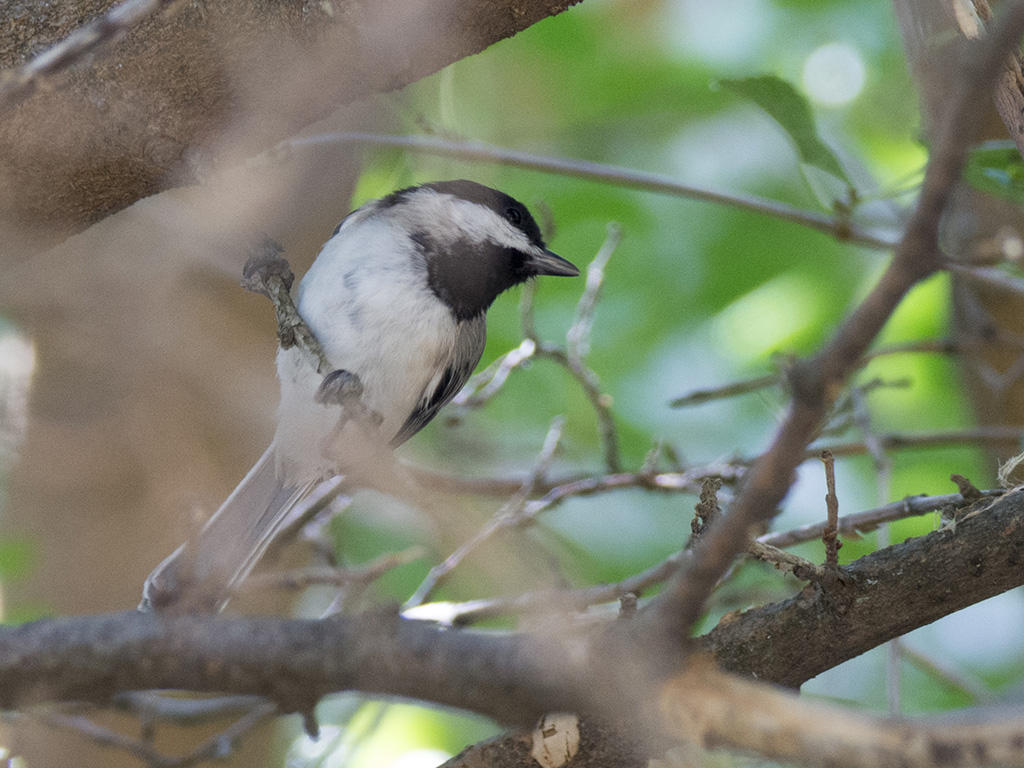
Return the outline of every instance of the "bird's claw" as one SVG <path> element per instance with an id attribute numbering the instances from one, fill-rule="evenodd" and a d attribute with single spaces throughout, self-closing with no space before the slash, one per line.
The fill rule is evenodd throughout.
<path id="1" fill-rule="evenodd" d="M 269 238 L 264 238 L 260 244 L 255 247 L 256 253 L 248 259 L 243 269 L 243 278 L 240 284 L 247 290 L 273 298 L 273 292 L 270 287 L 272 279 L 279 279 L 285 291 L 290 291 L 294 280 L 294 275 L 287 260 L 279 255 L 284 251 L 281 245 Z"/>
<path id="2" fill-rule="evenodd" d="M 376 428 L 383 422 L 383 416 L 377 412 L 367 408 L 362 401 L 364 387 L 358 375 L 346 370 L 335 370 L 325 376 L 319 387 L 315 397 L 316 402 L 323 405 L 336 405 L 343 408 L 343 420 L 347 420 L 352 418 Z"/>

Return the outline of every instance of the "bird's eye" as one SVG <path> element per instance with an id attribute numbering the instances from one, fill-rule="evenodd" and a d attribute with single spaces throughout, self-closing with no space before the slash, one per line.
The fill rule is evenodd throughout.
<path id="1" fill-rule="evenodd" d="M 522 222 L 522 214 L 516 207 L 510 207 L 505 209 L 505 216 L 509 222 L 518 227 Z"/>

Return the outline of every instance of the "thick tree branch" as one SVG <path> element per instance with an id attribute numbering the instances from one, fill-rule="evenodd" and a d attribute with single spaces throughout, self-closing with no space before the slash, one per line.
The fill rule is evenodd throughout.
<path id="1" fill-rule="evenodd" d="M 507 723 L 531 723 L 544 711 L 598 710 L 613 702 L 625 708 L 644 698 L 651 671 L 673 674 L 681 660 L 672 648 L 648 643 L 645 621 L 621 620 L 585 630 L 560 629 L 556 634 L 501 634 L 441 629 L 428 622 L 404 620 L 391 613 L 319 621 L 193 616 L 170 617 L 132 612 L 92 617 L 48 620 L 0 629 L 0 708 L 16 708 L 39 702 L 81 700 L 107 704 L 119 691 L 159 688 L 260 695 L 275 701 L 283 711 L 309 712 L 321 696 L 344 689 L 410 697 L 480 712 Z M 956 526 L 882 550 L 845 567 L 848 579 L 825 590 L 816 586 L 783 603 L 752 610 L 715 629 L 700 642 L 725 668 L 793 686 L 884 641 L 1024 582 L 1024 494 L 1015 493 L 993 502 L 983 498 L 980 512 L 964 511 Z"/>
<path id="2" fill-rule="evenodd" d="M 0 630 L 0 708 L 15 708 L 46 701 L 85 701 L 106 704 L 120 691 L 167 688 L 263 696 L 276 702 L 284 712 L 310 712 L 322 695 L 345 690 L 409 697 L 474 710 L 506 723 L 530 723 L 547 710 L 577 708 L 595 675 L 586 669 L 591 657 L 571 659 L 569 638 L 554 639 L 439 629 L 434 623 L 404 620 L 394 613 L 321 620 L 179 616 L 128 612 L 91 617 L 45 620 Z"/>
<path id="3" fill-rule="evenodd" d="M 733 622 L 724 622 L 698 641 L 701 648 L 714 654 L 721 667 L 793 687 L 888 640 L 1024 583 L 1024 493 L 1016 492 L 994 501 L 985 499 L 974 506 L 985 511 L 975 514 L 968 509 L 957 515 L 957 524 L 876 552 L 843 567 L 846 582 L 823 589 L 813 585 L 787 601 L 750 609 Z"/>
<path id="4" fill-rule="evenodd" d="M 192 182 L 215 153 L 228 144 L 239 157 L 254 154 L 350 102 L 405 86 L 568 8 L 575 0 L 419 0 L 397 4 L 310 0 L 286 3 L 251 0 L 173 3 L 169 12 L 148 17 L 155 4 L 141 3 L 142 13 L 112 12 L 110 18 L 125 20 L 117 36 L 95 33 L 114 28 L 96 19 L 97 2 L 56 3 L 24 2 L 0 21 L 0 87 L 0 107 L 5 97 L 22 100 L 0 119 L 0 220 L 20 226 L 77 229 L 161 189 Z M 69 46 L 61 40 L 74 35 L 106 45 Z M 117 4 L 106 1 L 100 8 L 109 12 Z M 92 34 L 81 32 L 91 22 Z"/>

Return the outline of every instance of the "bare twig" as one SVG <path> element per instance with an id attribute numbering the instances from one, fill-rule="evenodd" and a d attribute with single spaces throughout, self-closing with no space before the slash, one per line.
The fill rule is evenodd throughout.
<path id="1" fill-rule="evenodd" d="M 555 486 L 541 498 L 526 504 L 524 513 L 531 518 L 561 503 L 569 498 L 589 495 L 628 488 L 642 488 L 646 489 L 697 494 L 701 493 L 702 481 L 709 476 L 726 477 L 717 471 L 720 467 L 714 468 L 703 468 L 682 472 L 652 474 L 638 473 L 617 473 L 594 477 L 585 477 Z M 738 476 L 733 472 L 727 472 L 733 478 Z"/>
<path id="2" fill-rule="evenodd" d="M 1007 443 L 1017 445 L 1024 437 L 1024 428 L 1008 426 L 982 426 L 959 430 L 930 432 L 921 434 L 875 434 L 874 441 L 876 448 L 885 451 L 912 448 L 942 447 L 953 444 L 973 443 L 985 445 Z M 828 445 L 827 449 L 836 457 L 860 455 L 871 453 L 872 447 L 865 441 L 852 441 Z M 812 446 L 804 452 L 804 461 L 818 458 L 823 447 Z"/>
<path id="3" fill-rule="evenodd" d="M 278 706 L 273 702 L 246 696 L 253 702 L 234 723 L 209 738 L 187 754 L 176 756 L 164 755 L 144 740 L 134 739 L 100 725 L 81 715 L 69 715 L 46 709 L 33 710 L 27 716 L 49 726 L 71 730 L 99 745 L 118 749 L 133 755 L 154 768 L 187 768 L 212 759 L 221 759 L 232 753 L 236 742 L 269 717 L 278 713 Z"/>
<path id="4" fill-rule="evenodd" d="M 181 0 L 128 0 L 78 29 L 63 40 L 24 64 L 0 73 L 0 114 L 3 114 L 33 94 L 50 78 L 80 61 L 120 34 L 128 31 L 157 12 L 170 7 Z"/>
<path id="5" fill-rule="evenodd" d="M 693 199 L 729 206 L 791 222 L 830 234 L 838 239 L 881 250 L 889 250 L 896 244 L 890 238 L 847 220 L 804 210 L 777 201 L 734 193 L 723 193 L 682 184 L 668 176 L 581 160 L 542 156 L 470 142 L 460 142 L 425 136 L 397 136 L 353 132 L 322 134 L 282 142 L 267 155 L 271 158 L 288 153 L 291 149 L 321 144 L 348 143 L 393 146 L 470 161 L 513 166 L 570 177 L 610 183 L 627 188 Z"/>
<path id="6" fill-rule="evenodd" d="M 299 590 L 315 585 L 328 585 L 342 587 L 348 587 L 352 585 L 368 585 L 394 569 L 408 564 L 424 557 L 426 552 L 422 546 L 414 546 L 398 552 L 386 553 L 359 567 L 340 568 L 332 567 L 312 567 L 261 574 L 249 577 L 240 588 L 243 592 L 271 588 L 276 589 Z"/>
<path id="7" fill-rule="evenodd" d="M 512 597 L 475 600 L 456 603 L 431 603 L 423 607 L 431 619 L 450 625 L 462 625 L 498 616 L 527 613 L 556 613 L 583 609 L 617 600 L 625 593 L 643 594 L 675 573 L 687 553 L 677 551 L 661 562 L 620 582 L 570 590 L 541 590 Z M 533 514 L 549 509 L 567 498 L 636 487 L 692 493 L 699 492 L 701 479 L 708 476 L 695 472 L 688 481 L 679 473 L 649 476 L 626 474 L 582 479 L 554 488 L 545 499 L 530 504 L 529 512 Z M 837 531 L 846 537 L 856 537 L 891 521 L 934 512 L 947 507 L 961 507 L 968 504 L 960 493 L 943 495 L 910 497 L 884 506 L 838 518 Z M 797 567 L 810 580 L 822 580 L 820 568 L 806 559 L 775 555 L 783 548 L 821 539 L 828 524 L 823 522 L 785 531 L 765 534 L 755 541 L 765 548 L 752 547 L 747 554 L 793 572 Z M 997 499 L 1002 491 L 985 491 L 983 498 Z M 407 613 L 411 617 L 422 616 L 413 609 Z"/>
<path id="8" fill-rule="evenodd" d="M 466 411 L 482 407 L 496 395 L 514 370 L 532 358 L 536 350 L 536 342 L 531 338 L 526 338 L 515 348 L 501 356 L 482 371 L 472 376 L 468 382 L 452 401 L 449 411 L 454 409 L 455 413 L 448 416 L 449 420 L 458 420 Z"/>
<path id="9" fill-rule="evenodd" d="M 588 268 L 587 285 L 577 305 L 575 319 L 567 335 L 567 348 L 541 340 L 537 337 L 533 321 L 532 305 L 533 291 L 524 291 L 521 313 L 524 337 L 535 344 L 533 355 L 538 358 L 548 358 L 560 365 L 577 381 L 594 410 L 597 417 L 599 432 L 605 455 L 605 464 L 609 472 L 621 472 L 621 462 L 617 433 L 611 411 L 611 398 L 602 392 L 597 375 L 583 361 L 589 341 L 594 311 L 603 279 L 604 268 L 621 239 L 621 234 L 617 227 L 609 226 L 608 234 L 604 244 Z"/>
<path id="10" fill-rule="evenodd" d="M 937 660 L 915 649 L 905 642 L 901 642 L 900 647 L 901 656 L 909 663 L 947 687 L 957 690 L 965 694 L 976 704 L 993 704 L 996 696 L 982 685 L 968 678 Z"/>
<path id="11" fill-rule="evenodd" d="M 695 406 L 716 400 L 743 395 L 779 385 L 785 382 L 782 373 L 773 373 L 749 379 L 730 383 L 717 387 L 695 390 L 669 401 L 669 406 L 678 408 Z M 866 353 L 862 359 L 860 368 L 865 367 L 872 361 L 886 356 L 904 354 L 921 353 L 951 355 L 960 354 L 962 345 L 951 340 L 939 339 L 925 339 L 916 341 L 887 345 Z M 891 385 L 906 386 L 905 379 Z"/>
<path id="12" fill-rule="evenodd" d="M 674 573 L 687 554 L 677 551 L 658 564 L 620 582 L 570 590 L 542 590 L 506 598 L 483 599 L 456 603 L 430 603 L 421 615 L 415 608 L 407 613 L 411 617 L 426 617 L 450 625 L 463 625 L 497 616 L 527 613 L 557 613 L 577 610 L 617 600 L 625 593 L 642 595 L 653 586 L 662 583 Z M 534 514 L 551 508 L 566 498 L 635 487 L 693 493 L 700 491 L 700 483 L 708 474 L 695 471 L 687 481 L 681 473 L 654 475 L 625 474 L 585 478 L 552 489 L 547 498 L 529 504 L 529 513 Z M 960 493 L 943 495 L 910 497 L 884 506 L 839 518 L 835 529 L 844 536 L 855 537 L 873 530 L 887 522 L 969 504 Z M 808 580 L 823 580 L 823 570 L 810 561 L 780 552 L 782 548 L 821 539 L 829 523 L 823 522 L 761 536 L 754 542 L 764 547 L 751 546 L 748 554 Z M 982 491 L 984 499 L 997 499 L 1002 491 Z"/>
<path id="13" fill-rule="evenodd" d="M 605 464 L 609 472 L 619 472 L 621 468 L 621 460 L 619 450 L 617 433 L 611 411 L 611 397 L 602 392 L 596 374 L 584 365 L 573 362 L 566 351 L 560 347 L 544 342 L 538 342 L 536 357 L 548 357 L 566 368 L 580 386 L 597 415 L 599 431 L 605 454 Z"/>
<path id="14" fill-rule="evenodd" d="M 512 371 L 533 358 L 547 358 L 562 366 L 577 381 L 596 413 L 600 438 L 604 448 L 605 462 L 608 472 L 620 472 L 621 462 L 617 432 L 611 410 L 611 397 L 601 391 L 598 376 L 583 362 L 588 349 L 594 314 L 603 280 L 603 270 L 622 237 L 619 228 L 609 224 L 609 231 L 604 244 L 588 267 L 586 287 L 577 305 L 574 322 L 567 333 L 566 348 L 538 339 L 533 319 L 533 298 L 535 289 L 532 283 L 528 283 L 523 290 L 520 310 L 524 339 L 518 347 L 505 354 L 483 371 L 472 378 L 454 400 L 457 410 L 453 418 L 458 419 L 467 409 L 481 407 L 498 393 Z"/>
<path id="15" fill-rule="evenodd" d="M 197 698 L 193 699 L 170 696 L 148 691 L 127 691 L 117 695 L 114 701 L 116 707 L 136 714 L 154 722 L 164 722 L 184 726 L 206 723 L 226 717 L 238 717 L 253 710 L 253 708 L 266 702 L 264 698 L 256 696 L 230 696 Z"/>
<path id="16" fill-rule="evenodd" d="M 431 603 L 413 608 L 402 613 L 410 618 L 427 618 L 449 626 L 461 626 L 494 617 L 519 614 L 538 613 L 563 615 L 569 612 L 584 610 L 589 607 L 618 601 L 625 593 L 641 596 L 651 588 L 663 582 L 675 572 L 688 553 L 677 551 L 655 565 L 620 582 L 577 589 L 557 589 L 533 591 L 517 596 L 476 600 L 454 603 Z"/>
<path id="17" fill-rule="evenodd" d="M 818 565 L 806 559 L 755 540 L 748 545 L 747 554 L 756 559 L 773 565 L 782 572 L 790 572 L 801 580 L 818 582 L 834 580 L 835 574 L 828 567 Z"/>
<path id="18" fill-rule="evenodd" d="M 548 470 L 560 442 L 565 422 L 564 417 L 557 417 L 553 421 L 532 472 L 515 495 L 495 513 L 490 522 L 482 528 L 470 539 L 453 552 L 441 563 L 431 569 L 427 576 L 414 593 L 403 606 L 403 611 L 422 604 L 435 589 L 445 581 L 453 570 L 472 552 L 502 529 L 519 525 L 532 517 L 524 513 L 527 502 L 536 485 Z"/>
<path id="19" fill-rule="evenodd" d="M 716 400 L 728 398 L 749 393 L 776 386 L 781 383 L 783 377 L 779 374 L 770 374 L 738 382 L 733 382 L 719 387 L 695 390 L 685 395 L 676 398 L 670 401 L 670 407 L 679 408 L 699 405 Z"/>
<path id="20" fill-rule="evenodd" d="M 676 738 L 697 744 L 718 745 L 725 743 L 768 759 L 820 768 L 839 765 L 849 768 L 877 768 L 896 764 L 909 768 L 931 768 L 940 762 L 950 768 L 962 768 L 992 764 L 1010 765 L 1024 763 L 1024 710 L 1019 706 L 977 714 L 973 719 L 954 720 L 939 716 L 911 720 L 873 716 L 799 697 L 794 693 L 723 673 L 706 663 L 693 664 L 676 680 L 667 685 L 659 698 L 661 710 Z"/>
<path id="21" fill-rule="evenodd" d="M 822 535 L 822 540 L 825 546 L 825 566 L 832 568 L 838 568 L 838 551 L 842 544 L 838 537 L 838 499 L 836 493 L 834 462 L 833 454 L 826 450 L 821 452 L 821 458 L 824 465 L 827 491 L 826 496 L 827 520 L 825 529 Z"/>
<path id="22" fill-rule="evenodd" d="M 647 469 L 637 472 L 627 472 L 596 476 L 588 474 L 580 474 L 538 481 L 535 491 L 547 494 L 562 486 L 568 495 L 585 495 L 611 490 L 634 487 L 673 492 L 699 493 L 701 479 L 710 476 L 720 477 L 726 485 L 732 485 L 739 481 L 748 469 L 742 462 L 723 461 L 666 472 L 652 472 Z M 497 497 L 507 497 L 517 492 L 524 480 L 520 477 L 470 478 L 439 474 L 419 467 L 407 466 L 416 481 L 424 487 L 448 493 Z"/>
<path id="23" fill-rule="evenodd" d="M 645 471 L 607 474 L 600 476 L 584 475 L 558 478 L 538 484 L 537 488 L 547 491 L 546 501 L 557 502 L 568 496 L 586 495 L 632 487 L 699 494 L 701 478 L 718 475 L 727 483 L 735 483 L 743 477 L 755 459 L 747 457 L 739 457 L 732 461 L 692 467 L 682 471 L 651 474 Z M 1024 437 L 1024 427 L 977 427 L 960 430 L 919 434 L 884 434 L 877 437 L 885 450 L 940 447 L 965 443 L 980 444 L 1018 444 Z M 468 478 L 443 475 L 417 467 L 408 467 L 417 482 L 425 487 L 441 490 L 449 493 L 504 497 L 516 492 L 523 482 L 522 478 Z M 870 451 L 863 440 L 812 446 L 804 452 L 803 461 L 818 461 L 822 450 L 827 449 L 836 457 L 860 456 Z M 841 529 L 842 535 L 850 535 L 851 529 Z M 821 537 L 819 532 L 807 540 Z"/>
<path id="24" fill-rule="evenodd" d="M 603 282 L 605 268 L 622 239 L 621 229 L 615 224 L 609 224 L 605 241 L 598 253 L 588 266 L 585 289 L 577 305 L 574 320 L 567 334 L 567 356 L 574 366 L 581 367 L 588 354 L 596 307 Z"/>
<path id="25" fill-rule="evenodd" d="M 855 537 L 875 529 L 888 522 L 938 511 L 948 507 L 962 507 L 970 504 L 959 493 L 934 496 L 920 496 L 910 497 L 873 509 L 839 518 L 838 525 L 838 533 L 848 537 Z M 804 526 L 783 532 L 771 533 L 758 537 L 758 541 L 781 548 L 787 547 L 821 538 L 827 525 L 823 522 Z M 992 499 L 998 498 L 1004 491 L 998 490 L 982 492 L 983 498 Z"/>

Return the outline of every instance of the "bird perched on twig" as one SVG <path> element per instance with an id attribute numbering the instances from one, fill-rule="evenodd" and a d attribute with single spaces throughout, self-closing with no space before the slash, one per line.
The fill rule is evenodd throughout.
<path id="1" fill-rule="evenodd" d="M 334 371 L 325 378 L 297 346 L 280 350 L 276 361 L 281 389 L 277 431 L 268 449 L 192 542 L 182 546 L 155 569 L 146 582 L 140 609 L 166 609 L 188 600 L 188 607 L 215 610 L 224 606 L 234 587 L 251 571 L 293 507 L 321 481 L 345 472 L 367 454 L 370 442 L 395 448 L 424 427 L 462 388 L 481 358 L 485 344 L 487 310 L 501 292 L 539 275 L 577 276 L 580 270 L 546 248 L 538 225 L 524 205 L 504 193 L 467 180 L 430 183 L 404 189 L 365 204 L 345 217 L 323 248 L 297 289 L 297 307 Z M 325 382 L 334 394 L 325 398 Z"/>

